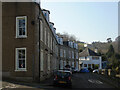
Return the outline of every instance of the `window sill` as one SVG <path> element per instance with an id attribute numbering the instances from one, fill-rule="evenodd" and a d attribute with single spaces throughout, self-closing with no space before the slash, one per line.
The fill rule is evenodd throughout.
<path id="1" fill-rule="evenodd" d="M 22 38 L 27 38 L 27 36 L 16 36 L 16 38 L 19 38 L 17 39 Z"/>
<path id="2" fill-rule="evenodd" d="M 15 72 L 21 71 L 19 72 L 23 71 L 26 72 L 28 70 L 15 70 Z"/>

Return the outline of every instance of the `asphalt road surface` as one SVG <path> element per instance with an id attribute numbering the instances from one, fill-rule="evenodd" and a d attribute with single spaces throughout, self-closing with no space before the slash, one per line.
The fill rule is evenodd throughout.
<path id="1" fill-rule="evenodd" d="M 101 88 L 105 89 L 103 88 L 109 88 L 107 89 L 112 88 L 114 89 L 114 87 L 108 83 L 107 83 L 103 80 L 100 78 L 104 76 L 102 76 L 97 74 L 91 73 L 75 73 L 77 74 L 73 74 L 72 79 L 72 87 L 64 86 L 54 86 L 53 83 L 53 78 L 48 78 L 50 79 L 43 81 L 45 82 L 37 83 L 22 83 L 18 82 L 20 83 L 10 82 L 5 82 L 7 81 L 3 82 L 3 83 L 3 90 L 10 90 L 8 89 L 4 89 L 5 88 L 16 88 L 16 89 L 13 90 L 17 90 L 17 88 L 24 88 L 29 88 L 29 90 L 33 89 L 34 90 L 34 89 L 37 90 L 41 89 L 42 90 L 50 89 L 54 90 L 58 89 L 56 90 L 72 89 L 76 89 L 87 88 L 85 89 L 89 88 L 87 89 L 92 88 Z"/>
<path id="2" fill-rule="evenodd" d="M 54 89 L 58 88 L 56 89 L 63 88 L 75 89 L 84 88 L 115 88 L 111 85 L 110 85 L 102 80 L 101 80 L 99 75 L 92 73 L 75 73 L 77 74 L 73 74 L 72 81 L 72 87 L 62 86 L 64 87 L 60 86 L 55 87 L 53 86 Z"/>
<path id="3" fill-rule="evenodd" d="M 112 86 L 104 82 L 100 79 L 98 75 L 91 73 L 76 73 L 78 74 L 74 74 L 73 77 L 73 82 L 72 80 L 73 85 L 72 88 L 114 88 Z"/>

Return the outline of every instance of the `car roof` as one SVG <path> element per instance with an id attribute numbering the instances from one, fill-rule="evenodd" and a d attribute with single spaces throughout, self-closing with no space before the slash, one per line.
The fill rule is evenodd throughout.
<path id="1" fill-rule="evenodd" d="M 58 72 L 66 72 L 70 73 L 70 71 L 64 70 L 58 70 Z"/>

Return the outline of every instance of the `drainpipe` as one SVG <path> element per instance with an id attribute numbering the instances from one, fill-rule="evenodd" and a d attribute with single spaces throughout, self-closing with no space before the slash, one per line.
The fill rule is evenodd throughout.
<path id="1" fill-rule="evenodd" d="M 41 70 L 40 65 L 41 64 L 40 61 L 40 54 L 41 56 L 40 49 L 40 19 L 41 21 L 40 14 L 40 6 L 39 9 L 39 80 L 40 82 L 40 77 L 41 73 L 40 75 Z"/>
<path id="2" fill-rule="evenodd" d="M 39 13 L 38 18 L 37 16 L 39 23 L 38 21 L 39 25 L 38 28 L 39 26 L 39 33 L 38 31 L 39 35 L 39 40 L 38 38 L 39 42 L 38 40 L 39 44 L 39 48 L 38 46 L 39 52 L 39 58 L 38 56 L 39 60 L 39 65 L 38 63 L 39 67 L 38 70 L 39 68 L 39 83 L 40 81 L 40 74 L 41 76 L 40 70 L 41 72 L 40 63 L 41 65 L 40 60 L 41 62 L 40 57 L 41 56 L 40 49 L 40 44 L 41 46 L 40 41 L 40 21 L 42 20 L 40 16 L 40 9 L 41 11 L 40 6 L 40 1 L 39 4 Z"/>

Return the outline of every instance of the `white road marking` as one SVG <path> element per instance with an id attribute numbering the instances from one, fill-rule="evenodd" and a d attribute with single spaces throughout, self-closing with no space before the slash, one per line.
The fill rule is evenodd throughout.
<path id="1" fill-rule="evenodd" d="M 88 81 L 92 83 L 98 84 L 102 84 L 104 83 L 98 80 L 90 79 Z"/>

